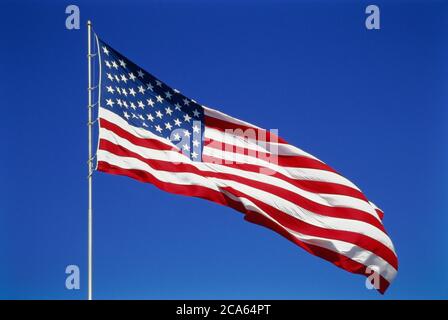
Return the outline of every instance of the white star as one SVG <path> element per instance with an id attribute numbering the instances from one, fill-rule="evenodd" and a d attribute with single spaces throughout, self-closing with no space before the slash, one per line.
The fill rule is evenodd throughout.
<path id="1" fill-rule="evenodd" d="M 142 126 L 147 127 L 149 126 L 144 122 L 143 121 Z"/>
<path id="2" fill-rule="evenodd" d="M 163 102 L 163 98 L 159 95 L 157 97 L 156 95 L 157 102 L 162 103 Z"/>
<path id="3" fill-rule="evenodd" d="M 139 86 L 138 89 L 139 92 L 143 94 L 145 93 L 145 88 L 144 90 L 143 86 Z"/>
<path id="4" fill-rule="evenodd" d="M 188 130 L 184 130 L 184 136 L 186 137 L 190 137 L 191 134 L 190 133 Z"/>
<path id="5" fill-rule="evenodd" d="M 166 123 L 165 124 L 165 128 L 169 130 L 170 130 L 172 129 L 172 125 L 168 122 Z"/>
<path id="6" fill-rule="evenodd" d="M 132 72 L 127 75 L 129 75 L 129 79 L 133 81 L 135 81 L 136 78 L 134 74 Z"/>
<path id="7" fill-rule="evenodd" d="M 122 81 L 121 80 L 118 76 L 119 75 L 114 75 L 115 80 L 118 82 Z"/>
<path id="8" fill-rule="evenodd" d="M 197 140 L 193 140 L 193 145 L 194 147 L 198 147 L 199 146 L 199 142 Z"/>
<path id="9" fill-rule="evenodd" d="M 133 102 L 132 103 L 131 101 L 130 106 L 133 110 L 137 110 L 135 109 L 137 108 Z"/>
<path id="10" fill-rule="evenodd" d="M 121 95 L 122 93 L 120 88 L 119 87 L 115 87 L 117 92 Z"/>
<path id="11" fill-rule="evenodd" d="M 106 66 L 110 69 L 112 67 L 109 61 L 107 59 L 105 62 Z"/>
<path id="12" fill-rule="evenodd" d="M 132 115 L 133 120 L 134 118 L 137 119 L 138 119 L 137 115 L 133 113 L 131 113 Z"/>
<path id="13" fill-rule="evenodd" d="M 147 90 L 149 90 L 153 91 L 154 88 L 152 84 L 148 82 L 147 85 Z"/>
<path id="14" fill-rule="evenodd" d="M 108 51 L 107 47 L 103 46 L 102 48 L 104 53 L 107 55 L 109 55 L 109 51 Z"/>
<path id="15" fill-rule="evenodd" d="M 111 100 L 113 99 L 106 99 L 107 105 L 112 107 L 114 104 L 115 103 Z"/>
<path id="16" fill-rule="evenodd" d="M 186 122 L 190 122 L 191 118 L 188 114 L 185 114 L 184 117 L 184 121 Z"/>
<path id="17" fill-rule="evenodd" d="M 126 111 L 122 112 L 124 113 L 124 116 L 128 121 L 130 117 L 129 115 Z"/>
<path id="18" fill-rule="evenodd" d="M 192 158 L 195 159 L 197 158 L 198 154 L 197 153 L 193 151 L 191 154 Z"/>
<path id="19" fill-rule="evenodd" d="M 167 99 L 171 99 L 172 95 L 168 90 L 166 93 L 165 91 L 165 95 Z"/>
<path id="20" fill-rule="evenodd" d="M 157 80 L 156 81 L 156 85 L 160 87 L 162 87 L 162 85 L 161 81 Z"/>
<path id="21" fill-rule="evenodd" d="M 137 116 L 140 118 L 143 122 L 145 120 L 143 116 L 141 114 Z"/>
<path id="22" fill-rule="evenodd" d="M 138 107 L 142 108 L 143 110 L 144 108 L 144 103 L 143 102 L 139 100 L 137 103 L 138 103 Z"/>
<path id="23" fill-rule="evenodd" d="M 180 140 L 180 135 L 178 133 L 174 133 L 173 137 L 175 141 L 176 140 Z"/>
<path id="24" fill-rule="evenodd" d="M 112 61 L 112 67 L 116 69 L 118 69 L 118 66 L 116 62 L 114 61 Z"/>
<path id="25" fill-rule="evenodd" d="M 147 99 L 147 102 L 148 106 L 153 107 L 154 105 L 154 101 L 151 99 Z"/>
<path id="26" fill-rule="evenodd" d="M 121 91 L 123 95 L 127 97 L 128 94 L 125 88 L 122 88 Z"/>
<path id="27" fill-rule="evenodd" d="M 129 89 L 129 94 L 130 94 L 134 97 L 135 97 L 136 93 L 134 89 L 132 88 Z"/>
<path id="28" fill-rule="evenodd" d="M 181 105 L 178 103 L 175 104 L 175 109 L 179 111 L 181 111 Z"/>
<path id="29" fill-rule="evenodd" d="M 184 105 L 187 105 L 188 106 L 190 102 L 189 101 L 188 99 L 184 98 L 183 101 Z"/>
<path id="30" fill-rule="evenodd" d="M 153 114 L 147 114 L 147 119 L 151 121 L 152 123 L 154 119 L 155 118 L 151 115 Z"/>
<path id="31" fill-rule="evenodd" d="M 181 122 L 178 118 L 174 120 L 174 124 L 177 126 L 180 126 L 181 124 Z"/>
<path id="32" fill-rule="evenodd" d="M 123 100 L 122 103 L 123 105 L 127 110 L 128 106 L 127 102 Z"/>
<path id="33" fill-rule="evenodd" d="M 186 144 L 184 144 L 182 148 L 183 148 L 183 150 L 189 151 L 190 149 L 190 147 Z"/>
<path id="34" fill-rule="evenodd" d="M 107 86 L 106 88 L 108 92 L 112 93 L 113 94 L 115 90 L 111 87 L 113 86 Z"/>
<path id="35" fill-rule="evenodd" d="M 158 125 L 155 126 L 157 132 L 158 131 L 160 134 L 162 132 L 162 128 Z"/>
<path id="36" fill-rule="evenodd" d="M 109 73 L 107 73 L 107 76 L 110 81 L 113 81 L 114 79 L 114 77 Z"/>
<path id="37" fill-rule="evenodd" d="M 156 117 L 157 117 L 161 119 L 163 116 L 163 115 L 158 109 L 156 112 Z"/>
<path id="38" fill-rule="evenodd" d="M 166 107 L 168 108 L 165 108 L 166 114 L 170 115 L 170 117 L 173 112 L 171 108 L 170 107 Z"/>
<path id="39" fill-rule="evenodd" d="M 144 74 L 142 70 L 139 70 L 138 73 L 138 77 L 143 78 L 144 76 Z"/>
<path id="40" fill-rule="evenodd" d="M 116 98 L 118 99 L 116 99 L 118 105 L 121 107 L 123 106 L 121 99 Z"/>
<path id="41" fill-rule="evenodd" d="M 119 59 L 119 64 L 124 68 L 126 68 L 126 64 L 123 60 Z"/>
<path id="42" fill-rule="evenodd" d="M 198 133 L 199 133 L 200 129 L 199 131 L 200 128 L 196 125 L 194 125 L 193 128 L 193 132 Z"/>
<path id="43" fill-rule="evenodd" d="M 193 111 L 193 115 L 198 118 L 200 114 L 196 109 L 194 110 Z"/>
<path id="44" fill-rule="evenodd" d="M 125 75 L 121 75 L 121 79 L 125 84 L 128 80 Z"/>

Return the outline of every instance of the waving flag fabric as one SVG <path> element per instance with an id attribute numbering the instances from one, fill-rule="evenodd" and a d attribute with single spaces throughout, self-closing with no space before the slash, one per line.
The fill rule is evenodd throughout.
<path id="1" fill-rule="evenodd" d="M 394 247 L 382 224 L 383 212 L 367 199 L 358 187 L 319 159 L 286 142 L 276 134 L 199 104 L 164 83 L 132 62 L 103 41 L 97 38 L 100 69 L 99 126 L 99 147 L 97 152 L 98 170 L 108 173 L 122 175 L 152 184 L 165 191 L 207 199 L 243 212 L 246 220 L 265 226 L 277 232 L 312 254 L 320 257 L 350 272 L 369 276 L 374 271 L 380 281 L 374 285 L 382 294 L 397 274 L 398 262 Z"/>

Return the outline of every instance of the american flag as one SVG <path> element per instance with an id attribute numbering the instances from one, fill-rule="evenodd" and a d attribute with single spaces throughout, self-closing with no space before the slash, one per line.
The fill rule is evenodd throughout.
<path id="1" fill-rule="evenodd" d="M 383 212 L 367 199 L 358 187 L 319 159 L 288 143 L 273 132 L 262 129 L 256 126 L 200 104 L 172 88 L 138 66 L 97 37 L 99 64 L 99 145 L 97 153 L 97 169 L 107 173 L 127 176 L 153 185 L 168 192 L 207 199 L 243 212 L 246 220 L 272 229 L 312 254 L 320 257 L 347 271 L 367 276 L 378 291 L 383 294 L 397 273 L 398 261 L 393 244 L 386 232 L 382 222 Z"/>

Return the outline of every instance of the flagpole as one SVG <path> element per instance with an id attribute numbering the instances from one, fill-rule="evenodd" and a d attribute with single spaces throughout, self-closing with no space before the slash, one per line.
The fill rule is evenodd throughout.
<path id="1" fill-rule="evenodd" d="M 93 170 L 92 147 L 92 107 L 93 109 L 92 100 L 92 77 L 91 73 L 92 69 L 91 60 L 92 56 L 91 47 L 91 31 L 92 25 L 90 20 L 87 21 L 88 39 L 88 158 L 88 225 L 88 300 L 92 300 L 92 176 Z"/>

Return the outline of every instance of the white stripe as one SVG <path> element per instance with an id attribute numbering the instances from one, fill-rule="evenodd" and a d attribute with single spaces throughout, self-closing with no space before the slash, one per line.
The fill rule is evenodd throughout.
<path id="1" fill-rule="evenodd" d="M 258 212 L 276 224 L 301 241 L 310 244 L 325 248 L 329 250 L 343 255 L 353 260 L 362 264 L 367 267 L 373 265 L 379 268 L 379 274 L 385 278 L 388 282 L 392 282 L 396 275 L 397 271 L 395 268 L 382 258 L 376 255 L 372 252 L 359 247 L 351 243 L 334 239 L 312 236 L 297 232 L 288 228 L 273 218 L 248 199 L 241 197 L 237 197 L 225 191 L 222 192 L 234 200 L 242 203 L 247 210 Z"/>
<path id="2" fill-rule="evenodd" d="M 250 127 L 257 129 L 266 130 L 250 123 L 230 116 L 217 110 L 203 106 L 205 115 L 225 121 L 239 125 Z M 303 155 L 320 161 L 319 159 L 308 153 L 296 147 L 289 144 L 280 143 L 272 142 L 271 150 L 278 150 L 279 154 L 288 155 Z M 274 149 L 275 145 L 277 145 L 277 149 Z"/>
<path id="3" fill-rule="evenodd" d="M 317 181 L 335 183 L 351 187 L 359 191 L 359 190 L 354 184 L 344 177 L 336 173 L 329 171 L 317 169 L 303 168 L 279 166 L 273 162 L 264 161 L 263 159 L 251 157 L 246 155 L 216 149 L 205 146 L 203 150 L 203 155 L 211 156 L 220 159 L 224 160 L 222 164 L 243 163 L 257 165 L 275 171 L 293 179 Z"/>
<path id="4" fill-rule="evenodd" d="M 246 198 L 233 196 L 227 192 L 223 193 L 241 201 L 247 209 L 262 213 L 277 224 L 302 241 L 323 247 L 346 256 L 367 266 L 374 265 L 380 267 L 380 273 L 387 281 L 392 281 L 393 277 L 396 272 L 395 269 L 381 258 L 368 251 L 353 244 L 337 240 L 310 236 L 296 232 L 285 227 L 269 216 Z M 129 157 L 120 157 L 103 150 L 99 150 L 98 155 L 100 161 L 104 161 L 112 165 L 118 166 L 123 169 L 136 169 L 143 170 L 149 173 L 159 180 L 165 182 L 173 183 L 181 185 L 199 185 L 221 192 L 216 186 L 207 179 L 191 173 L 177 173 L 155 170 L 146 164 L 137 159 Z M 216 181 L 219 179 L 213 179 Z"/>
<path id="5" fill-rule="evenodd" d="M 357 190 L 359 190 L 354 184 L 344 177 L 333 172 L 318 169 L 300 168 L 301 169 L 296 168 L 278 167 L 277 165 L 278 171 L 273 167 L 269 168 L 293 179 L 317 181 L 335 183 L 351 187 Z M 104 108 L 99 108 L 99 116 L 115 124 L 121 128 L 140 138 L 147 139 L 153 139 L 171 146 L 177 148 L 173 143 L 148 131 L 138 127 L 131 126 L 122 118 L 116 114 Z M 221 158 L 220 153 L 219 155 L 220 150 L 213 151 L 213 148 L 204 147 L 203 152 L 204 154 L 211 149 L 211 153 L 217 158 Z M 233 156 L 228 155 L 229 159 L 233 159 Z M 100 139 L 101 137 L 101 130 L 100 132 Z"/>
<path id="6" fill-rule="evenodd" d="M 250 150 L 254 150 L 286 156 L 302 156 L 310 158 L 321 162 L 323 162 L 312 155 L 296 147 L 289 144 L 274 142 L 259 141 L 255 139 L 250 139 L 250 137 L 244 137 L 247 139 L 244 139 L 240 136 L 225 132 L 206 126 L 204 130 L 204 136 L 206 139 L 210 139 L 239 147 L 245 148 Z"/>
<path id="7" fill-rule="evenodd" d="M 144 171 L 150 174 L 160 181 L 170 183 L 181 185 L 194 185 L 203 186 L 216 191 L 220 191 L 214 182 L 207 178 L 188 172 L 173 172 L 157 170 L 151 167 L 138 159 L 131 157 L 125 157 L 117 156 L 105 150 L 98 150 L 98 161 L 103 161 L 123 169 L 135 169 Z"/>
<path id="8" fill-rule="evenodd" d="M 393 243 L 385 233 L 369 224 L 358 220 L 344 219 L 320 215 L 300 207 L 289 201 L 276 195 L 235 181 L 215 178 L 208 178 L 215 181 L 218 186 L 227 187 L 229 186 L 242 192 L 266 204 L 275 208 L 300 220 L 323 228 L 327 228 L 353 232 L 365 235 L 377 240 L 389 248 L 394 251 Z"/>
<path id="9" fill-rule="evenodd" d="M 151 139 L 156 140 L 165 144 L 172 147 L 177 148 L 173 143 L 166 139 L 156 135 L 149 131 L 139 127 L 132 126 L 126 121 L 115 113 L 106 109 L 101 107 L 99 110 L 99 117 L 105 119 L 110 122 L 118 126 L 122 129 L 126 131 L 139 138 L 146 139 Z M 101 139 L 101 132 L 100 130 L 99 138 Z"/>
<path id="10" fill-rule="evenodd" d="M 391 241 L 384 233 L 368 224 L 359 221 L 322 216 L 301 208 L 285 199 L 263 191 L 234 181 L 214 178 L 207 178 L 188 172 L 168 172 L 154 169 L 138 159 L 127 157 L 120 157 L 103 150 L 98 150 L 98 160 L 106 162 L 124 169 L 138 169 L 148 172 L 158 180 L 183 185 L 200 185 L 216 191 L 227 193 L 219 188 L 229 186 L 239 190 L 258 200 L 306 222 L 322 228 L 351 231 L 366 235 L 381 242 L 394 251 Z M 301 241 L 323 247 L 343 255 L 366 266 L 375 265 L 380 267 L 380 274 L 390 283 L 393 279 L 397 271 L 380 257 L 351 243 L 343 241 L 310 236 L 293 231 L 283 226 L 269 216 L 249 200 L 242 197 L 237 200 L 261 213 Z M 346 185 L 359 190 L 356 186 L 343 177 L 331 172 L 315 169 L 284 168 L 281 173 L 292 178 L 330 182 Z M 143 129 L 130 126 L 124 119 L 105 109 L 100 108 L 100 116 L 116 124 L 137 137 L 154 139 L 173 146 L 170 142 Z M 319 197 L 332 206 L 350 203 L 351 206 L 357 206 L 352 197 L 321 194 L 316 194 L 312 201 L 318 202 Z M 151 149 L 143 148 L 147 154 L 151 154 L 150 158 L 161 157 L 165 160 L 175 154 L 181 162 L 192 163 L 190 159 L 175 152 L 157 150 L 155 154 Z M 199 169 L 210 171 L 228 172 L 234 174 L 241 174 L 240 170 L 235 169 L 206 163 L 194 163 Z M 218 111 L 206 108 L 206 113 L 230 122 L 255 127 L 248 123 L 228 116 Z M 104 139 L 113 138 L 102 128 L 99 135 Z M 141 148 L 128 142 L 128 148 Z M 123 142 L 116 140 L 111 142 L 119 144 L 125 143 L 125 138 Z M 243 172 L 249 176 L 255 178 L 251 173 Z M 275 183 L 275 179 L 267 179 L 271 183 Z M 377 208 L 372 202 L 371 207 Z M 230 156 L 224 153 L 222 157 Z M 234 159 L 233 153 L 230 159 Z M 284 182 L 280 186 L 285 187 Z"/>
<path id="11" fill-rule="evenodd" d="M 372 202 L 370 200 L 369 203 L 374 209 L 379 211 L 383 213 L 383 214 L 385 213 Z"/>
<path id="12" fill-rule="evenodd" d="M 262 129 L 261 128 L 250 123 L 230 116 L 220 111 L 205 106 L 201 106 L 204 108 L 204 114 L 211 117 L 229 122 L 240 125 L 251 127 L 258 129 Z"/>
<path id="13" fill-rule="evenodd" d="M 300 220 L 322 228 L 327 228 L 354 232 L 363 234 L 377 240 L 394 251 L 393 245 L 387 235 L 380 230 L 365 222 L 355 220 L 336 218 L 317 214 L 308 210 L 302 208 L 292 203 L 287 200 L 270 193 L 231 180 L 214 178 L 209 177 L 207 178 L 191 173 L 162 171 L 153 169 L 147 164 L 135 158 L 129 157 L 121 157 L 104 150 L 99 150 L 98 155 L 98 160 L 107 162 L 125 169 L 136 169 L 146 171 L 161 181 L 177 184 L 188 184 L 191 180 L 191 184 L 204 186 L 217 191 L 221 191 L 220 187 L 231 187 L 251 196 L 252 197 L 283 212 Z"/>
<path id="14" fill-rule="evenodd" d="M 325 205 L 340 207 L 350 207 L 364 211 L 372 215 L 379 220 L 378 213 L 365 205 L 365 202 L 359 199 L 340 195 L 318 194 L 308 193 L 312 196 L 307 197 L 304 190 L 301 194 L 311 200 L 319 203 Z M 293 179 L 306 180 L 314 180 L 344 184 L 345 178 L 332 172 L 322 170 L 301 168 L 299 169 L 276 166 L 279 172 Z M 145 139 L 154 139 L 165 144 L 175 147 L 176 146 L 167 140 L 156 135 L 149 131 L 129 125 L 126 121 L 114 113 L 104 108 L 100 108 L 100 116 L 115 124 L 124 130 L 137 137 Z M 221 166 L 217 167 L 209 163 L 209 171 L 225 171 L 228 166 Z M 189 158 L 174 152 L 175 158 L 169 160 L 173 162 L 182 162 L 178 157 L 186 159 Z M 266 175 L 257 176 L 257 180 L 265 181 L 268 180 L 273 181 L 270 176 Z M 240 171 L 248 174 L 248 172 L 243 170 L 239 170 L 234 174 L 241 175 Z M 208 154 L 208 150 L 214 148 L 204 148 L 204 154 Z M 103 128 L 100 131 L 100 140 L 103 136 Z M 221 152 L 219 149 L 212 153 L 215 154 Z M 294 186 L 288 183 L 288 189 Z M 320 196 L 324 201 L 318 201 Z M 142 152 L 139 149 L 137 153 Z M 318 198 L 309 198 L 314 196 Z M 287 182 L 282 179 L 283 183 Z M 275 182 L 270 184 L 276 185 Z M 168 156 L 164 154 L 163 157 Z M 275 170 L 273 166 L 271 169 Z M 228 173 L 235 173 L 228 171 Z M 229 153 L 233 155 L 235 153 Z M 161 157 L 159 160 L 163 160 Z M 246 174 L 244 177 L 248 177 Z"/>
<path id="15" fill-rule="evenodd" d="M 102 127 L 101 139 L 109 141 L 115 144 L 120 145 L 131 151 L 141 155 L 146 158 L 155 160 L 168 161 L 174 163 L 187 163 L 193 165 L 202 171 L 215 172 L 220 172 L 235 175 L 255 181 L 260 181 L 295 193 L 309 200 L 324 206 L 333 207 L 341 207 L 358 209 L 371 215 L 379 221 L 380 220 L 375 210 L 365 201 L 352 197 L 341 195 L 325 194 L 313 193 L 302 189 L 284 180 L 271 176 L 243 170 L 226 166 L 210 163 L 194 162 L 184 155 L 177 152 L 151 149 L 135 145 L 111 131 Z"/>
<path id="16" fill-rule="evenodd" d="M 319 161 L 323 163 L 325 163 L 323 161 L 301 149 L 290 144 L 278 143 L 270 143 L 272 146 L 273 150 L 277 149 L 278 150 L 278 154 L 287 156 L 290 155 L 294 155 L 305 156 Z M 277 144 L 277 146 L 274 145 Z"/>
<path id="17" fill-rule="evenodd" d="M 257 143 L 256 141 L 242 138 L 244 137 L 239 136 L 229 133 L 220 131 L 216 129 L 208 127 L 205 127 L 204 131 L 204 135 L 205 141 L 212 140 L 219 142 L 218 146 L 223 143 L 231 145 L 248 150 L 253 150 L 261 152 L 271 153 L 268 144 Z"/>

